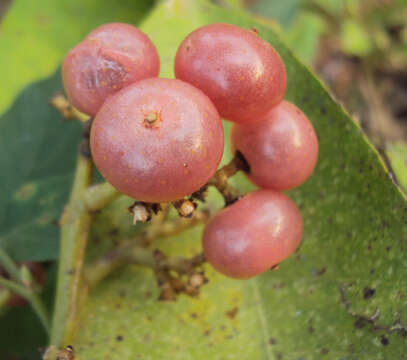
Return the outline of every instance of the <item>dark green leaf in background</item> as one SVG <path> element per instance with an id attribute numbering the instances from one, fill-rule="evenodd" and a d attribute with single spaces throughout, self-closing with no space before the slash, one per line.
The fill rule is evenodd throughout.
<path id="1" fill-rule="evenodd" d="M 58 72 L 50 79 L 28 87 L 20 96 L 10 110 L 0 118 L 0 166 L 2 174 L 0 182 L 0 245 L 17 261 L 56 259 L 58 252 L 58 221 L 62 208 L 68 199 L 80 136 L 80 125 L 75 122 L 63 122 L 60 114 L 47 104 L 52 95 L 61 90 L 60 72 Z"/>
<path id="2" fill-rule="evenodd" d="M 40 348 L 44 348 L 47 344 L 47 335 L 36 314 L 29 306 L 13 307 L 15 308 L 1 309 L 6 312 L 0 316 L 0 360 L 41 360 Z M 45 287 L 42 293 L 42 297 L 46 306 L 51 309 L 53 305 L 54 294 L 55 292 L 56 264 L 47 267 L 47 278 Z"/>

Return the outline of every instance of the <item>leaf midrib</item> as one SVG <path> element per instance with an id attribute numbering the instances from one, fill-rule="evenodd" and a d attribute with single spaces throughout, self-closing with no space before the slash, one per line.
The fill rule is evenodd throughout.
<path id="1" fill-rule="evenodd" d="M 258 282 L 257 278 L 254 278 L 249 281 L 253 289 L 253 292 L 256 302 L 255 302 L 258 313 L 260 325 L 261 325 L 261 331 L 263 339 L 263 344 L 264 350 L 266 357 L 266 359 L 271 360 L 276 360 L 269 346 L 269 342 L 270 336 L 269 330 L 267 326 L 266 317 L 264 309 L 264 303 L 259 291 Z"/>

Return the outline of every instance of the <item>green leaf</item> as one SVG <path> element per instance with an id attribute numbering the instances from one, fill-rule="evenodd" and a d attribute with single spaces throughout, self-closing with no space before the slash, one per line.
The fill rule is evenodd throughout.
<path id="1" fill-rule="evenodd" d="M 46 334 L 41 325 L 36 314 L 32 310 L 29 306 L 13 308 L 4 315 L 2 313 L 0 331 L 0 359 L 13 359 L 36 360 L 41 360 L 39 348 L 45 346 L 47 341 Z"/>
<path id="2" fill-rule="evenodd" d="M 40 349 L 47 346 L 47 335 L 37 315 L 29 305 L 4 309 L 6 314 L 0 313 L 0 359 L 5 360 L 12 360 L 16 359 L 27 360 L 42 360 Z M 47 279 L 45 287 L 41 294 L 44 302 L 49 309 L 52 309 L 55 290 L 56 266 L 54 264 L 47 268 Z"/>
<path id="3" fill-rule="evenodd" d="M 215 359 L 293 359 L 357 359 L 361 360 L 400 359 L 405 355 L 407 347 L 398 325 L 407 323 L 406 305 L 407 287 L 407 201 L 391 180 L 376 152 L 366 140 L 361 131 L 309 70 L 301 64 L 272 31 L 241 12 L 221 9 L 205 1 L 169 0 L 158 6 L 142 26 L 158 47 L 162 61 L 162 76 L 172 76 L 173 57 L 180 42 L 191 31 L 204 24 L 218 22 L 232 23 L 246 28 L 257 27 L 260 35 L 276 47 L 285 62 L 288 75 L 288 89 L 286 98 L 299 106 L 313 122 L 320 141 L 319 162 L 315 173 L 307 183 L 290 193 L 302 211 L 305 223 L 303 245 L 297 254 L 282 264 L 278 270 L 248 281 L 230 280 L 216 273 L 207 265 L 207 274 L 210 280 L 196 300 L 182 296 L 174 303 L 157 302 L 158 291 L 151 271 L 132 266 L 112 275 L 93 291 L 86 303 L 75 347 L 80 359 Z M 159 241 L 156 245 L 170 254 L 191 255 L 199 251 L 201 228 L 196 228 L 176 237 Z M 120 205 L 112 225 L 113 230 L 121 222 L 128 227 L 130 220 Z M 90 248 L 95 249 L 106 239 L 111 242 L 111 233 L 107 230 L 90 241 Z M 240 174 L 231 180 L 244 192 L 254 188 Z M 102 213 L 94 226 L 105 225 L 109 218 Z M 372 316 L 378 309 L 381 315 L 374 320 L 362 320 Z M 224 161 L 231 157 L 228 145 Z M 231 125 L 226 124 L 227 133 Z"/>
<path id="4" fill-rule="evenodd" d="M 0 244 L 16 261 L 34 261 L 56 259 L 58 252 L 58 220 L 62 209 L 68 198 L 72 181 L 72 175 L 75 165 L 75 157 L 80 139 L 80 125 L 75 122 L 63 122 L 59 113 L 48 105 L 48 101 L 54 93 L 62 89 L 59 71 L 50 79 L 29 87 L 21 94 L 11 109 L 0 118 L 0 166 L 4 175 L 0 177 Z"/>
<path id="5" fill-rule="evenodd" d="M 97 0 L 43 0 L 39 1 L 21 0 L 14 0 L 9 11 L 0 26 L 0 76 L 1 80 L 0 93 L 0 114 L 2 114 L 12 102 L 20 91 L 29 83 L 49 76 L 55 72 L 66 52 L 83 38 L 87 33 L 100 24 L 117 21 L 133 23 L 137 23 L 151 6 L 153 0 L 134 1 L 128 0 L 117 2 L 101 2 Z"/>
<path id="6" fill-rule="evenodd" d="M 365 56 L 370 53 L 373 49 L 373 44 L 371 39 L 368 33 L 361 24 L 356 21 L 352 20 L 347 20 L 343 22 L 342 27 L 340 38 L 342 50 L 346 53 L 352 55 L 361 56 Z"/>
<path id="7" fill-rule="evenodd" d="M 301 8 L 301 6 L 304 2 L 304 0 L 291 0 L 279 1 L 261 0 L 255 2 L 251 9 L 255 12 L 262 15 L 262 16 L 266 16 L 280 23 L 283 27 L 288 28 Z"/>
<path id="8" fill-rule="evenodd" d="M 319 39 L 325 27 L 324 21 L 319 17 L 309 12 L 304 12 L 297 16 L 292 25 L 285 31 L 282 34 L 288 46 L 295 51 L 296 55 L 303 61 L 308 64 L 311 64 L 314 59 L 318 49 Z"/>

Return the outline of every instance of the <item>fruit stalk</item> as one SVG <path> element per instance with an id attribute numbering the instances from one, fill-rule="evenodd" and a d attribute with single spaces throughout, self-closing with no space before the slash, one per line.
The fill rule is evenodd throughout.
<path id="1" fill-rule="evenodd" d="M 205 222 L 209 219 L 209 212 L 205 211 L 196 211 L 191 219 L 180 218 L 175 221 L 162 222 L 158 221 L 150 225 L 146 233 L 137 239 L 132 239 L 124 242 L 116 248 L 85 268 L 84 277 L 89 289 L 95 286 L 108 275 L 119 267 L 129 264 L 135 264 L 155 269 L 157 266 L 153 250 L 140 246 L 140 244 L 150 244 L 157 238 L 172 236 L 177 234 L 187 229 Z M 181 260 L 168 258 L 164 261 L 166 265 L 170 264 L 170 267 L 175 270 L 180 268 Z"/>
<path id="2" fill-rule="evenodd" d="M 50 105 L 57 109 L 63 116 L 65 120 L 78 120 L 84 123 L 88 120 L 89 120 L 89 116 L 80 112 L 68 101 L 64 95 L 59 93 L 54 96 L 50 101 Z"/>
<path id="3" fill-rule="evenodd" d="M 239 153 L 227 164 L 218 170 L 203 188 L 192 194 L 192 198 L 202 200 L 208 186 L 215 186 L 224 198 L 227 205 L 233 203 L 240 195 L 237 189 L 228 184 L 227 180 L 241 170 L 248 171 L 248 166 L 243 157 Z M 105 182 L 100 184 L 89 187 L 85 192 L 85 199 L 88 210 L 95 211 L 101 210 L 122 194 L 107 182 Z M 173 203 L 177 208 L 177 204 L 183 204 L 189 200 L 180 200 Z"/>

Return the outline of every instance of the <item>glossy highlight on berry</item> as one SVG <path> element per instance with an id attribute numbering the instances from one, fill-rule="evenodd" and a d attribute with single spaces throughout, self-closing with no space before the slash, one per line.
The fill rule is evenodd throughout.
<path id="1" fill-rule="evenodd" d="M 124 87 L 142 79 L 159 76 L 159 57 L 154 45 L 147 36 L 135 27 L 128 24 L 118 23 L 114 23 L 101 26 L 93 31 L 79 44 L 70 50 L 64 61 L 62 69 L 64 88 L 73 105 L 86 114 L 94 116 L 107 98 Z"/>
<path id="2" fill-rule="evenodd" d="M 244 279 L 261 274 L 293 254 L 301 242 L 303 225 L 301 214 L 295 204 L 286 196 L 278 192 L 270 190 L 259 190 L 246 195 L 235 203 L 227 207 L 214 216 L 206 226 L 203 235 L 203 248 L 206 259 L 219 272 L 230 277 Z"/>
<path id="3" fill-rule="evenodd" d="M 103 177 L 121 192 L 138 200 L 150 202 L 164 202 L 177 200 L 194 192 L 204 185 L 215 172 L 222 157 L 224 141 L 222 124 L 218 112 L 207 96 L 198 89 L 180 80 L 171 79 L 150 78 L 141 81 L 127 87 L 113 96 L 102 106 L 93 123 L 91 133 L 91 152 L 96 165 Z"/>
<path id="4" fill-rule="evenodd" d="M 318 156 L 318 140 L 314 128 L 306 116 L 294 105 L 284 100 L 269 112 L 262 120 L 256 123 L 244 125 L 237 124 L 233 126 L 231 133 L 231 143 L 233 148 L 241 153 L 250 166 L 250 173 L 246 176 L 259 187 L 278 190 L 286 190 L 294 188 L 304 183 L 312 174 L 316 165 Z"/>
<path id="5" fill-rule="evenodd" d="M 282 100 L 285 93 L 287 80 L 284 64 L 278 54 L 270 44 L 262 39 L 256 32 L 228 24 L 219 23 L 201 27 L 190 34 L 182 43 L 177 52 L 175 62 L 175 74 L 177 78 L 190 83 L 203 91 L 213 101 L 221 116 L 228 120 L 240 123 L 246 123 L 256 121 Z"/>

